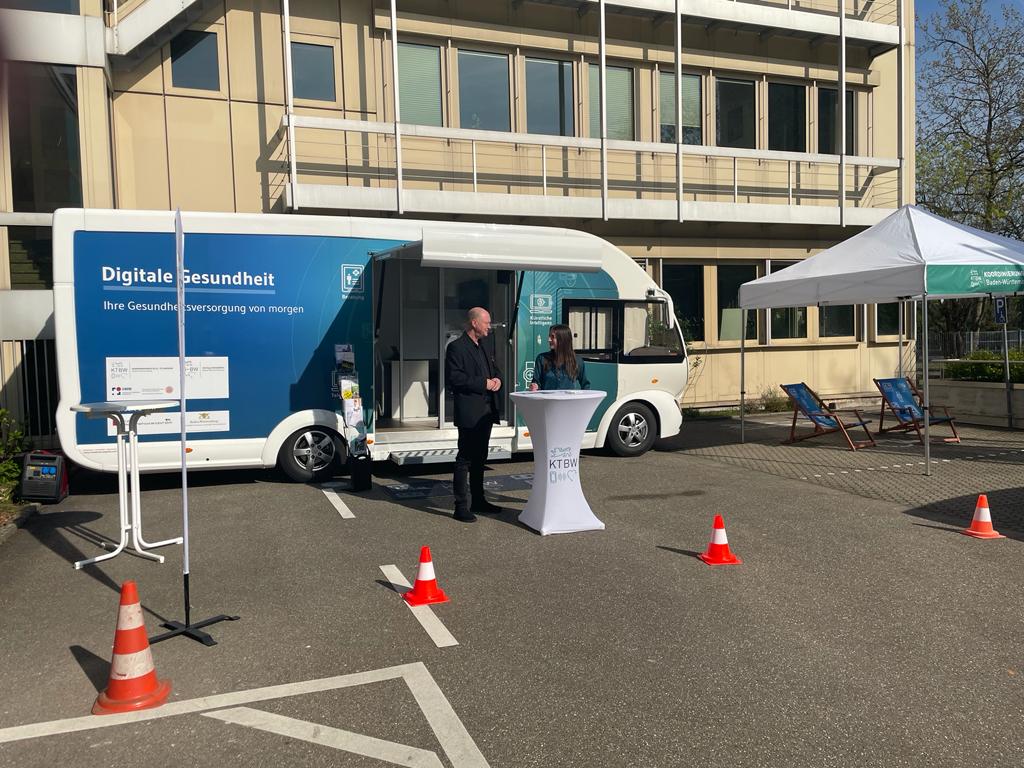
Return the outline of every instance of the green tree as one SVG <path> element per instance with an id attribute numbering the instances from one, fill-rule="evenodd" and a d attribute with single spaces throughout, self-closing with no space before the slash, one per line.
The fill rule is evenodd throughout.
<path id="1" fill-rule="evenodd" d="M 943 0 L 939 9 L 923 23 L 919 40 L 916 163 L 917 203 L 941 216 L 998 234 L 1024 240 L 1024 76 L 1024 17 L 1016 7 L 1003 4 L 997 19 L 987 11 L 985 0 Z M 980 328 L 991 316 L 988 300 L 949 300 L 933 303 L 929 319 L 936 331 L 948 334 Z M 953 349 L 944 350 L 948 357 L 957 353 Z"/>

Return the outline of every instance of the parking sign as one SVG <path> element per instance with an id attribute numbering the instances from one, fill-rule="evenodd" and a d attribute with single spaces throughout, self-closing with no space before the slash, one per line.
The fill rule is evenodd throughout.
<path id="1" fill-rule="evenodd" d="M 997 297 L 994 302 L 995 314 L 995 323 L 1004 324 L 1007 322 L 1007 299 L 1004 297 Z"/>

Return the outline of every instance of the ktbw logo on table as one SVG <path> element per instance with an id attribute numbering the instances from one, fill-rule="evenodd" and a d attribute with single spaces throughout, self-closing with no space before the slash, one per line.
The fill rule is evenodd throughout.
<path id="1" fill-rule="evenodd" d="M 576 482 L 578 477 L 579 457 L 571 447 L 555 447 L 548 450 L 548 461 L 549 483 L 554 484 L 566 482 Z"/>

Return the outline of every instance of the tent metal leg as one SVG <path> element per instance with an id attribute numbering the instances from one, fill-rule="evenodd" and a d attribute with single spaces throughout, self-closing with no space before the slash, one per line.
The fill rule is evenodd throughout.
<path id="1" fill-rule="evenodd" d="M 923 367 L 924 417 L 925 467 L 925 475 L 930 477 L 931 473 L 930 444 L 930 425 L 931 417 L 929 387 L 929 372 L 928 327 L 928 299 L 926 294 L 922 301 L 923 349 Z"/>
<path id="2" fill-rule="evenodd" d="M 741 327 L 740 350 L 741 354 L 740 367 L 740 419 L 741 443 L 745 443 L 745 339 L 747 323 L 747 309 L 741 310 Z"/>
<path id="3" fill-rule="evenodd" d="M 898 374 L 899 378 L 903 378 L 904 374 L 903 370 L 904 324 L 904 301 L 898 301 L 898 332 L 899 336 L 898 347 Z M 877 321 L 877 305 L 876 307 L 876 323 Z"/>

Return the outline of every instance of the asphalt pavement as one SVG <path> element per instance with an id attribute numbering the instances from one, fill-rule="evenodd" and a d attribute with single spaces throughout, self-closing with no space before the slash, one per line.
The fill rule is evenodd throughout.
<path id="1" fill-rule="evenodd" d="M 152 646 L 157 672 L 174 683 L 166 714 L 99 727 L 88 711 L 107 678 L 120 582 L 137 580 L 150 635 L 164 619 L 182 619 L 181 546 L 167 547 L 164 565 L 126 554 L 76 572 L 71 561 L 99 553 L 97 540 L 117 537 L 116 486 L 109 477 L 78 477 L 75 495 L 37 515 L 0 548 L 5 587 L 0 591 L 0 765 L 380 766 L 385 764 L 463 766 L 1018 766 L 1024 763 L 1024 631 L 1024 534 L 1015 527 L 1000 541 L 978 541 L 961 535 L 947 512 L 841 487 L 788 471 L 796 451 L 765 437 L 757 446 L 768 458 L 730 453 L 732 423 L 709 423 L 635 460 L 587 453 L 581 467 L 585 493 L 606 531 L 542 537 L 515 522 L 530 490 L 517 486 L 490 496 L 509 511 L 465 526 L 452 520 L 447 495 L 397 500 L 381 486 L 410 482 L 410 473 L 384 468 L 370 494 L 336 493 L 340 506 L 318 487 L 288 484 L 271 472 L 194 473 L 190 492 L 193 619 L 226 612 L 242 618 L 209 628 L 219 643 L 211 649 L 181 637 Z M 379 568 L 394 564 L 410 582 L 423 544 L 431 546 L 437 578 L 451 601 L 431 609 L 458 644 L 438 648 Z M 145 538 L 164 539 L 180 532 L 180 493 L 175 476 L 143 477 Z M 707 546 L 713 514 L 724 515 L 730 544 L 744 564 L 711 569 L 694 556 Z M 489 477 L 528 474 L 530 461 L 493 463 Z M 445 479 L 444 469 L 414 473 L 416 479 Z M 963 506 L 968 487 L 942 491 Z M 822 461 L 848 461 L 838 447 Z"/>

